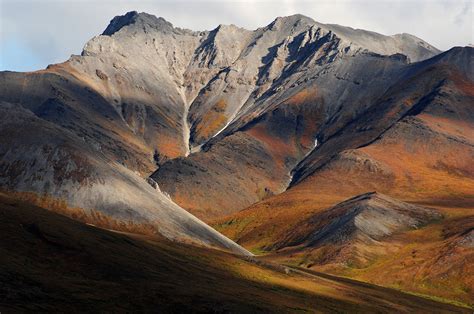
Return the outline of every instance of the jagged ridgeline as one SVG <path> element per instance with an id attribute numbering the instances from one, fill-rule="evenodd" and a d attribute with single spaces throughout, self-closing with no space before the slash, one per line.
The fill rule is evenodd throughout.
<path id="1" fill-rule="evenodd" d="M 2 72 L 0 76 L 1 121 L 0 126 L 0 181 L 2 189 L 84 221 L 110 228 L 145 233 L 160 233 L 172 239 L 197 242 L 245 254 L 249 253 L 231 241 L 219 235 L 182 208 L 202 219 L 211 220 L 233 213 L 294 186 L 342 151 L 370 143 L 407 114 L 419 114 L 426 106 L 421 104 L 436 88 L 443 89 L 454 70 L 460 79 L 472 78 L 472 48 L 459 48 L 430 59 L 441 52 L 420 39 L 408 34 L 389 36 L 342 26 L 321 24 L 301 15 L 277 18 L 267 26 L 254 30 L 246 30 L 233 25 L 221 25 L 211 31 L 194 31 L 177 28 L 165 20 L 145 13 L 130 12 L 112 20 L 103 33 L 86 43 L 80 56 L 73 56 L 66 62 L 49 66 L 46 70 L 24 73 Z M 429 73 L 430 67 L 449 63 L 444 72 Z M 401 87 L 401 82 L 411 80 L 414 84 Z"/>

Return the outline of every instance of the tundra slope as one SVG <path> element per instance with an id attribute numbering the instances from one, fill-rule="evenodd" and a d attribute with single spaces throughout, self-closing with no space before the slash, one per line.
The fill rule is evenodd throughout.
<path id="1" fill-rule="evenodd" d="M 411 229 L 416 229 L 436 220 L 440 220 L 442 216 L 434 210 L 421 207 L 398 201 L 392 198 L 373 192 L 362 194 L 340 203 L 333 207 L 309 217 L 296 228 L 287 233 L 282 241 L 274 244 L 272 248 L 279 248 L 299 246 L 313 247 L 328 244 L 343 244 L 347 242 L 361 242 L 371 243 L 376 242 L 395 233 Z"/>
<path id="2" fill-rule="evenodd" d="M 69 207 L 69 211 L 97 224 L 98 218 L 90 218 L 92 210 L 107 224 L 117 227 L 153 230 L 157 228 L 172 237 L 178 237 L 167 227 L 182 223 L 165 216 L 186 215 L 159 192 L 151 190 L 142 179 L 161 166 L 152 177 L 177 203 L 201 217 L 216 217 L 242 208 L 270 195 L 284 191 L 290 179 L 289 172 L 312 148 L 318 127 L 343 109 L 350 115 L 360 111 L 367 103 L 366 99 L 376 95 L 409 59 L 415 61 L 437 54 L 438 50 L 411 36 L 388 36 L 331 25 L 319 24 L 301 15 L 279 18 L 267 26 L 253 31 L 222 25 L 211 31 L 198 32 L 176 28 L 163 19 L 144 13 L 131 12 L 113 19 L 102 35 L 93 38 L 85 46 L 81 55 L 37 72 L 25 73 L 1 72 L 0 99 L 9 119 L 2 120 L 1 183 L 3 188 L 43 202 L 56 202 L 57 207 Z M 369 44 L 371 38 L 386 44 Z M 45 132 L 33 132 L 31 126 Z M 156 211 L 168 214 L 157 217 Z M 187 225 L 177 229 L 193 229 Z M 154 227 L 145 226 L 151 220 Z M 206 151 L 198 151 L 201 144 Z M 185 158 L 192 151 L 197 152 Z"/>
<path id="3" fill-rule="evenodd" d="M 474 252 L 470 243 L 474 208 L 474 169 L 472 161 L 474 157 L 474 119 L 472 107 L 474 100 L 474 49 L 456 47 L 433 58 L 407 66 L 403 76 L 397 81 L 363 113 L 351 119 L 340 128 L 327 123 L 320 131 L 317 148 L 295 167 L 290 187 L 283 193 L 266 199 L 230 216 L 219 219 L 214 224 L 220 231 L 251 250 L 269 253 L 278 260 L 300 264 L 322 271 L 327 271 L 375 283 L 458 300 L 469 303 L 473 300 L 472 284 L 474 276 L 471 266 L 474 260 Z M 319 232 L 330 224 L 330 220 L 319 214 L 330 207 L 334 219 L 342 219 L 335 204 L 370 191 L 375 191 L 403 201 L 437 209 L 445 217 L 416 230 L 405 230 L 378 241 L 363 243 L 328 243 L 316 247 L 302 246 L 292 249 L 293 241 L 289 241 L 293 236 L 304 237 Z M 312 228 L 297 229 L 302 225 L 308 226 L 307 221 L 312 216 L 322 220 Z M 377 224 L 380 219 L 373 217 L 370 223 Z"/>
<path id="4" fill-rule="evenodd" d="M 310 312 L 351 312 L 362 313 L 388 311 L 406 313 L 431 310 L 441 313 L 469 313 L 468 309 L 411 295 L 394 290 L 333 277 L 310 275 L 297 271 L 284 271 L 283 267 L 248 259 L 241 259 L 228 253 L 174 243 L 162 238 L 114 232 L 85 225 L 47 210 L 17 201 L 0 194 L 0 227 L 2 234 L 0 241 L 0 311 L 5 312 L 60 311 L 109 311 L 116 308 L 125 311 L 158 311 L 168 313 L 183 312 L 294 313 L 295 309 Z"/>

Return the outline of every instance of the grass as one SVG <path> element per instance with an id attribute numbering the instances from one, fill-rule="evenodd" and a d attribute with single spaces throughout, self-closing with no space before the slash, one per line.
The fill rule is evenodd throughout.
<path id="1" fill-rule="evenodd" d="M 444 219 L 432 222 L 420 229 L 400 235 L 379 245 L 361 246 L 352 251 L 345 250 L 339 255 L 340 259 L 352 262 L 344 264 L 334 260 L 329 251 L 310 248 L 289 248 L 266 255 L 266 259 L 312 265 L 313 268 L 386 286 L 398 285 L 404 290 L 451 300 L 465 304 L 473 301 L 473 291 L 467 288 L 474 284 L 474 275 L 468 265 L 474 263 L 474 253 L 470 250 L 455 246 L 455 239 L 470 228 L 473 215 L 474 167 L 469 163 L 472 150 L 469 146 L 454 144 L 441 136 L 421 136 L 415 132 L 427 132 L 401 124 L 386 134 L 383 138 L 364 148 L 353 150 L 353 154 L 365 162 L 358 163 L 356 158 L 337 158 L 291 189 L 253 205 L 247 209 L 223 219 L 228 220 L 234 219 L 251 222 L 239 227 L 232 225 L 221 227 L 220 231 L 249 249 L 267 248 L 285 239 L 287 234 L 303 236 L 313 231 L 301 226 L 305 219 L 352 196 L 376 190 L 402 200 L 437 209 L 444 215 Z M 455 122 L 442 120 L 438 131 L 448 130 L 452 134 L 463 131 Z M 428 128 L 438 120 L 425 114 L 419 118 Z M 367 166 L 368 164 L 383 169 L 387 175 L 383 175 Z M 273 227 L 274 233 L 265 233 Z M 445 238 L 444 233 L 450 233 Z"/>
<path id="2" fill-rule="evenodd" d="M 395 289 L 396 289 L 405 293 L 413 295 L 432 300 L 442 303 L 451 304 L 459 307 L 463 307 L 468 309 L 472 309 L 472 305 L 470 305 L 466 303 L 454 300 L 426 294 L 418 293 L 401 289 L 395 286 L 395 285 L 389 287 Z"/>
<path id="3" fill-rule="evenodd" d="M 252 248 L 250 252 L 256 255 L 263 255 L 268 254 L 268 251 L 267 251 L 262 248 Z"/>
<path id="4" fill-rule="evenodd" d="M 227 117 L 225 114 L 226 102 L 221 99 L 207 112 L 207 114 L 202 116 L 202 120 L 197 123 L 196 130 L 196 137 L 195 141 L 199 143 L 207 139 L 216 133 L 226 125 L 227 121 Z"/>
<path id="5" fill-rule="evenodd" d="M 464 311 L 460 308 L 387 289 L 381 291 L 377 286 L 361 286 L 356 283 L 324 278 L 317 279 L 311 276 L 292 272 L 287 274 L 281 266 L 254 259 L 242 259 L 227 253 L 170 242 L 163 238 L 116 232 L 85 225 L 49 211 L 0 195 L 0 229 L 2 233 L 0 240 L 0 278 L 2 282 L 0 289 L 0 311 L 108 311 L 115 309 L 120 311 L 201 312 L 260 312 L 289 313 L 298 310 L 304 312 L 349 312 L 362 313 L 391 310 L 398 312 L 435 311 L 441 312 Z"/>

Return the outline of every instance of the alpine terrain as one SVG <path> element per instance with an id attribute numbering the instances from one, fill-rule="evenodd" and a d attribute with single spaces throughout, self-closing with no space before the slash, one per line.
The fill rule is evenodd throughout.
<path id="1" fill-rule="evenodd" d="M 470 312 L 474 303 L 474 93 L 474 47 L 455 47 L 443 52 L 411 34 L 385 35 L 333 24 L 322 24 L 302 15 L 279 17 L 266 26 L 251 31 L 234 25 L 220 25 L 208 32 L 177 28 L 161 17 L 133 11 L 113 18 L 103 32 L 86 43 L 81 54 L 37 72 L 0 72 L 0 254 L 0 311 L 120 311 L 315 312 Z"/>

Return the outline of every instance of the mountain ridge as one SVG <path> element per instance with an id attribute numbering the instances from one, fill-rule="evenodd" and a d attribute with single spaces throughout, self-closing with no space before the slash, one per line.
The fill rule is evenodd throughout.
<path id="1" fill-rule="evenodd" d="M 344 97 L 372 86 L 383 85 L 407 60 L 377 56 L 347 45 L 336 34 L 315 25 L 313 20 L 299 15 L 274 19 L 268 26 L 252 31 L 230 26 L 220 26 L 209 32 L 194 32 L 175 28 L 163 19 L 144 13 L 131 12 L 114 18 L 104 32 L 109 35 L 96 36 L 85 45 L 81 56 L 73 56 L 69 61 L 29 75 L 43 78 L 34 84 L 44 84 L 43 91 L 28 89 L 32 96 L 24 97 L 18 93 L 21 84 L 33 84 L 26 75 L 20 85 L 13 86 L 21 74 L 13 74 L 12 83 L 5 77 L 2 94 L 7 102 L 20 103 L 25 99 L 27 108 L 36 110 L 32 100 L 44 102 L 43 107 L 50 107 L 48 99 L 62 98 L 60 107 L 70 114 L 60 122 L 51 110 L 43 112 L 43 117 L 74 131 L 80 137 L 92 142 L 113 159 L 144 176 L 151 174 L 158 164 L 160 175 L 152 175 L 160 187 L 176 201 L 171 181 L 164 181 L 166 169 L 170 169 L 170 176 L 174 176 L 175 166 L 166 162 L 173 159 L 177 164 L 191 153 L 191 159 L 203 148 L 208 151 L 213 144 L 232 134 L 236 134 L 234 142 L 245 141 L 255 147 L 255 152 L 244 158 L 257 159 L 256 154 L 271 156 L 279 170 L 269 176 L 267 166 L 256 170 L 269 178 L 262 180 L 259 174 L 253 178 L 255 189 L 236 191 L 236 199 L 228 199 L 240 209 L 268 195 L 279 193 L 286 189 L 289 173 L 295 164 L 313 148 L 316 127 L 324 122 L 324 116 L 333 115 L 344 103 Z M 278 119 L 289 120 L 287 125 L 297 129 L 293 143 L 286 143 L 287 153 L 277 146 L 271 147 L 270 132 L 260 127 L 269 123 L 276 124 Z M 80 112 L 75 102 L 78 85 L 80 89 L 86 89 L 90 99 L 80 98 L 81 105 L 96 118 L 99 111 L 106 112 L 107 117 L 94 124 L 92 133 L 87 125 L 88 114 Z M 248 129 L 249 123 L 259 116 L 269 120 Z M 341 86 L 333 94 L 346 93 L 339 101 L 329 93 L 335 86 Z M 209 205 L 201 206 L 207 200 L 203 198 L 195 204 L 202 210 L 210 211 Z M 363 95 L 353 110 L 358 111 L 364 97 L 374 97 Z M 241 139 L 239 130 L 246 127 L 246 139 Z M 347 71 L 354 71 L 354 77 L 347 77 Z M 307 118 L 300 119 L 302 112 L 307 112 Z M 217 174 L 222 170 L 216 169 L 207 172 Z M 242 193 L 246 202 L 237 201 Z M 188 166 L 176 165 L 185 172 Z M 317 102 L 316 109 L 312 108 L 311 101 Z M 243 180 L 242 184 L 249 186 L 249 180 Z M 316 125 L 311 127 L 312 119 L 316 119 Z M 313 81 L 320 85 L 315 90 Z M 190 175 L 196 171 L 189 168 Z"/>
<path id="2" fill-rule="evenodd" d="M 102 228 L 166 238 L 178 242 L 227 251 L 244 256 L 263 253 L 270 260 L 356 278 L 383 285 L 468 302 L 472 297 L 470 269 L 474 175 L 473 160 L 474 48 L 463 47 L 442 52 L 411 35 L 387 35 L 335 25 L 322 24 L 300 15 L 277 18 L 267 25 L 251 31 L 231 25 L 220 25 L 210 31 L 194 31 L 177 28 L 165 20 L 145 13 L 131 12 L 113 19 L 102 34 L 87 41 L 81 54 L 41 71 L 23 73 L 0 72 L 0 147 L 0 189 L 12 196 Z M 310 245 L 301 240 L 310 234 L 320 239 Z M 224 236 L 205 224 L 211 222 Z M 370 200 L 352 198 L 365 194 Z M 348 222 L 332 229 L 342 220 Z M 445 265 L 457 265 L 453 271 Z M 332 236 L 345 241 L 331 241 Z"/>
<path id="3" fill-rule="evenodd" d="M 334 24 L 326 24 L 318 22 L 307 16 L 300 14 L 293 14 L 293 15 L 277 17 L 266 26 L 253 30 L 249 30 L 230 24 L 231 25 L 221 24 L 212 30 L 190 31 L 196 34 L 209 33 L 223 27 L 236 27 L 242 30 L 250 32 L 254 32 L 261 29 L 272 29 L 291 24 L 295 25 L 299 23 L 310 25 L 316 25 L 319 27 L 323 27 L 331 31 L 342 32 L 344 35 L 360 33 L 364 33 L 375 38 L 393 38 L 395 39 L 404 37 L 406 39 L 408 38 L 414 41 L 416 41 L 428 50 L 432 50 L 437 53 L 442 52 L 437 49 L 416 36 L 406 33 L 399 33 L 391 35 L 383 35 L 379 33 L 362 29 L 355 29 L 351 27 Z M 168 31 L 173 29 L 189 31 L 175 26 L 162 17 L 157 17 L 151 14 L 144 12 L 131 11 L 123 15 L 114 17 L 110 22 L 103 34 L 109 36 L 125 27 L 130 26 L 137 23 L 142 24 L 146 24 L 153 27 L 158 30 Z M 414 61 L 419 61 L 417 57 Z"/>

